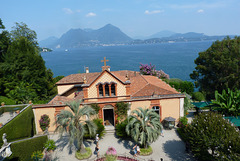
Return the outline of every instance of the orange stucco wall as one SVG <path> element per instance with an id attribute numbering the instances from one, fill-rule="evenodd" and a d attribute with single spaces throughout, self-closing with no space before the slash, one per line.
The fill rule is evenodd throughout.
<path id="1" fill-rule="evenodd" d="M 50 126 L 48 130 L 48 131 L 53 132 L 55 130 L 55 126 L 53 124 L 55 121 L 55 115 L 54 117 L 55 112 L 55 108 L 54 107 L 50 107 L 48 108 L 39 108 L 33 109 L 35 116 L 36 127 L 37 133 L 41 133 L 42 131 L 40 127 L 39 121 L 42 115 L 47 114 L 49 116 L 50 120 Z"/>
<path id="2" fill-rule="evenodd" d="M 178 121 L 180 114 L 180 99 L 178 98 L 174 98 L 176 99 L 162 99 L 160 100 L 160 104 L 162 112 L 162 119 L 166 118 L 164 117 L 168 117 L 170 116 L 176 119 L 176 121 Z"/>
<path id="3" fill-rule="evenodd" d="M 135 102 L 131 102 L 131 106 L 130 107 L 131 111 L 132 111 L 140 107 L 142 107 L 144 109 L 149 108 L 151 104 L 151 101 L 133 101 Z"/>

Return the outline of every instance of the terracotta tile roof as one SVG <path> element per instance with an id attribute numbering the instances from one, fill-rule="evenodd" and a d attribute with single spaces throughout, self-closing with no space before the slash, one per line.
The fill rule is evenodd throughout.
<path id="1" fill-rule="evenodd" d="M 62 84 L 77 84 L 75 83 L 83 84 L 84 82 L 84 76 L 86 79 L 86 84 L 91 84 L 91 82 L 93 82 L 101 73 L 102 72 L 98 72 L 94 73 L 84 73 L 76 74 L 72 74 L 63 78 L 56 83 L 57 85 Z"/>
<path id="2" fill-rule="evenodd" d="M 160 87 L 166 90 L 173 92 L 175 94 L 179 94 L 179 92 L 178 92 L 168 84 L 160 79 L 154 76 L 147 75 L 143 75 L 143 76 L 149 84 L 156 85 L 154 86 Z"/>
<path id="3" fill-rule="evenodd" d="M 165 95 L 180 94 L 180 93 L 176 91 L 176 90 L 160 79 L 154 76 L 146 75 L 142 75 L 138 72 L 126 70 L 121 70 L 123 71 L 111 71 L 110 73 L 118 79 L 124 83 L 128 80 L 131 82 L 130 85 L 130 91 L 131 97 L 143 97 L 155 95 Z M 58 86 L 60 84 L 77 84 L 75 83 L 83 84 L 83 78 L 85 77 L 87 82 L 86 83 L 86 84 L 90 84 L 100 76 L 102 72 L 97 72 L 95 73 L 89 73 L 73 74 L 65 77 L 58 82 L 57 81 Z M 48 103 L 53 104 L 55 104 L 61 102 L 65 102 L 73 100 L 63 96 L 57 96 L 50 102 Z M 82 93 L 77 96 L 73 99 L 80 99 L 84 98 Z"/>
<path id="4" fill-rule="evenodd" d="M 68 102 L 74 100 L 65 96 L 61 96 L 57 95 L 47 104 L 57 105 L 55 104 L 65 104 L 65 102 Z"/>

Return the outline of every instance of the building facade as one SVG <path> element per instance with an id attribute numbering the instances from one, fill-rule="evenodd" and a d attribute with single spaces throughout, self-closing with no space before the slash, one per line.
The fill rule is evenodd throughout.
<path id="1" fill-rule="evenodd" d="M 184 99 L 185 95 L 178 92 L 163 81 L 155 76 L 145 75 L 141 75 L 139 72 L 126 70 L 118 71 L 110 71 L 110 67 L 106 65 L 106 60 L 105 64 L 102 68 L 102 72 L 90 73 L 88 68 L 86 68 L 86 73 L 77 74 L 73 74 L 65 77 L 56 83 L 58 91 L 58 93 L 48 104 L 42 105 L 34 105 L 33 109 L 35 116 L 37 128 L 37 132 L 41 132 L 39 122 L 41 115 L 48 114 L 51 121 L 49 131 L 54 131 L 56 126 L 54 123 L 56 115 L 60 113 L 61 110 L 68 110 L 68 107 L 64 103 L 75 100 L 83 100 L 81 106 L 96 103 L 100 106 L 99 117 L 103 119 L 104 125 L 110 125 L 115 126 L 117 122 L 117 116 L 115 112 L 117 102 L 124 102 L 129 104 L 130 109 L 127 114 L 139 107 L 152 109 L 159 114 L 161 121 L 166 117 L 171 116 L 177 120 L 184 115 Z"/>

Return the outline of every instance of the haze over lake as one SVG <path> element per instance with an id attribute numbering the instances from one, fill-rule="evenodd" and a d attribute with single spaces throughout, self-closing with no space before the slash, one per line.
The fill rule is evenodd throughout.
<path id="1" fill-rule="evenodd" d="M 42 56 L 46 63 L 46 67 L 51 69 L 53 72 L 55 77 L 61 75 L 66 76 L 72 74 L 85 72 L 84 67 L 89 67 L 90 72 L 100 72 L 103 65 L 101 61 L 105 57 L 110 61 L 106 63 L 111 67 L 111 71 L 128 70 L 139 71 L 139 67 L 140 63 L 147 64 L 151 63 L 156 66 L 157 71 L 161 69 L 166 73 L 170 75 L 170 78 L 179 78 L 183 80 L 192 81 L 189 76 L 195 68 L 194 60 L 198 57 L 198 53 L 207 49 L 212 45 L 212 41 L 202 41 L 200 42 L 191 42 L 169 43 L 138 45 L 113 46 L 91 47 L 87 47 L 74 49 L 62 50 L 57 50 L 50 52 L 42 53 Z"/>

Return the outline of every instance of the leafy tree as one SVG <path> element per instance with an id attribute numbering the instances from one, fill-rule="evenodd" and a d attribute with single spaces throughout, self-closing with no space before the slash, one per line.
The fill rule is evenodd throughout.
<path id="1" fill-rule="evenodd" d="M 132 111 L 132 113 L 129 117 L 129 121 L 126 127 L 126 130 L 127 134 L 131 136 L 134 140 L 135 141 L 141 145 L 141 147 L 147 148 L 149 144 L 157 140 L 159 136 L 161 133 L 162 126 L 160 122 L 160 118 L 158 114 L 154 111 L 151 109 L 147 109 L 139 108 L 136 110 Z"/>
<path id="2" fill-rule="evenodd" d="M 38 49 L 38 48 L 37 35 L 35 31 L 30 29 L 25 23 L 21 22 L 22 23 L 16 23 L 16 26 L 14 26 L 12 32 L 11 30 L 11 35 L 12 41 L 14 41 L 20 39 L 21 37 L 25 37 L 29 42 L 31 42 L 34 47 L 37 47 L 36 49 Z"/>
<path id="3" fill-rule="evenodd" d="M 69 143 L 72 144 L 76 139 L 77 143 L 77 149 L 80 150 L 80 153 L 85 153 L 86 151 L 84 147 L 83 141 L 83 137 L 85 133 L 87 133 L 86 129 L 87 129 L 90 136 L 94 136 L 96 133 L 96 126 L 93 121 L 84 118 L 90 118 L 92 114 L 93 115 L 95 114 L 95 110 L 90 107 L 86 106 L 80 108 L 80 101 L 78 102 L 73 101 L 73 102 L 66 103 L 69 107 L 71 111 L 66 110 L 62 110 L 61 113 L 56 116 L 56 120 L 55 124 L 57 125 L 55 131 L 59 131 L 61 137 L 63 133 L 66 132 L 69 134 Z"/>
<path id="4" fill-rule="evenodd" d="M 0 33 L 0 65 L 3 61 L 3 55 L 6 54 L 8 47 L 10 44 L 10 35 L 8 31 L 4 30 Z M 1 79 L 2 78 L 4 77 L 3 72 L 1 67 L 0 69 L 0 91 L 0 95 L 4 95 L 4 91 L 5 89 L 3 79 Z M 1 17 L 0 20 L 0 30 L 3 29 L 5 29 L 5 27 L 2 22 Z"/>
<path id="5" fill-rule="evenodd" d="M 179 79 L 174 78 L 172 79 L 166 80 L 167 83 L 172 87 L 181 92 L 185 92 L 190 95 L 192 95 L 194 90 L 194 84 L 191 82 L 187 81 L 183 81 Z"/>
<path id="6" fill-rule="evenodd" d="M 234 88 L 240 89 L 240 52 L 239 48 L 240 44 L 240 37 L 235 37 L 233 40 L 228 37 L 221 41 L 217 41 L 212 44 L 210 48 L 203 52 L 200 52 L 198 57 L 195 61 L 196 66 L 194 72 L 189 76 L 195 81 L 195 85 L 200 88 L 199 90 L 206 93 L 207 98 L 214 98 L 214 94 L 216 89 L 219 93 L 224 89 L 230 88 L 231 89 L 236 89 Z"/>
<path id="7" fill-rule="evenodd" d="M 215 91 L 215 100 L 212 100 L 212 104 L 215 108 L 216 109 L 226 115 L 232 115 L 239 116 L 240 114 L 240 90 L 234 90 L 236 91 L 230 90 L 229 87 L 227 91 L 225 90 L 222 91 L 222 94 L 218 93 L 218 91 Z"/>
<path id="8" fill-rule="evenodd" d="M 186 139 L 190 144 L 191 149 L 195 156 L 196 156 L 201 160 L 240 160 L 240 136 L 238 128 L 231 125 L 227 120 L 223 119 L 222 115 L 216 113 L 210 112 L 208 113 L 202 113 L 195 117 L 189 126 L 184 127 L 184 134 L 187 139 Z"/>
<path id="9" fill-rule="evenodd" d="M 10 97 L 12 99 L 16 99 L 17 102 L 23 102 L 30 101 L 25 99 L 36 100 L 46 100 L 52 97 L 57 93 L 57 89 L 56 89 L 52 71 L 50 69 L 46 70 L 45 63 L 39 52 L 37 45 L 36 38 L 36 33 L 28 28 L 24 23 L 19 24 L 17 23 L 15 30 L 11 31 L 11 42 L 6 52 L 3 53 L 2 62 L 0 62 L 0 66 L 1 74 L 0 81 L 1 95 Z"/>

